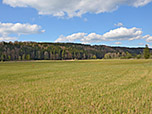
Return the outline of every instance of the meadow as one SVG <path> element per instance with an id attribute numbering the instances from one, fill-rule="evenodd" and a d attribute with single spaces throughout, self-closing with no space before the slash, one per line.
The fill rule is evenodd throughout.
<path id="1" fill-rule="evenodd" d="M 41 61 L 19 62 L 1 62 L 0 65 L 0 114 L 40 114 L 70 114 L 109 114 L 140 114 L 152 114 L 152 60 L 85 60 L 81 61 Z"/>

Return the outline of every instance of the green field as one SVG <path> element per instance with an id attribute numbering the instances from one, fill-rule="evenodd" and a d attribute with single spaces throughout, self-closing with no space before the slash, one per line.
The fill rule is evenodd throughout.
<path id="1" fill-rule="evenodd" d="M 100 114 L 105 113 L 120 114 L 125 113 L 140 114 L 152 114 L 152 60 L 89 60 L 87 61 L 42 61 L 20 62 L 4 62 L 0 63 L 0 114 L 21 114 L 23 113 L 28 114 L 32 113 L 37 114 L 41 113 L 42 114 L 46 113 L 47 114 L 53 113 L 54 114 L 72 113 L 79 114 L 98 113 Z"/>

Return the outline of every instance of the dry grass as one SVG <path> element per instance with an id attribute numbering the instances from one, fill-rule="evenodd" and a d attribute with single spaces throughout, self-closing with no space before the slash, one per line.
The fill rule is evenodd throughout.
<path id="1" fill-rule="evenodd" d="M 77 113 L 75 114 L 82 113 L 108 113 L 106 114 L 112 113 L 137 114 L 141 113 L 142 114 L 146 113 L 148 114 L 152 113 L 152 60 L 91 60 L 89 61 L 48 61 L 16 62 L 12 62 L 0 63 L 0 113 L 3 114 L 19 114 L 24 113 L 28 114 L 32 113 L 36 114 L 37 113 L 63 113 Z"/>

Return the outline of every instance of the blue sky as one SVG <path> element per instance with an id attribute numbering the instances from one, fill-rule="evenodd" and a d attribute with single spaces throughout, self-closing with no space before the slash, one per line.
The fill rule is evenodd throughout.
<path id="1" fill-rule="evenodd" d="M 57 2 L 53 4 L 50 2 L 53 0 L 44 0 L 44 2 L 48 2 L 48 6 L 44 4 L 45 7 L 41 6 L 42 3 L 38 4 L 30 2 L 30 0 L 14 0 L 15 2 L 13 3 L 9 0 L 2 0 L 0 3 L 0 23 L 1 21 L 0 30 L 0 41 L 16 41 L 14 40 L 22 41 L 27 41 L 50 42 L 70 42 L 92 44 L 117 46 L 140 47 L 144 46 L 145 44 L 149 44 L 149 46 L 152 46 L 152 13 L 151 15 L 152 9 L 152 4 L 151 0 L 134 0 L 134 2 L 128 2 L 119 3 L 118 0 L 109 0 L 109 3 L 106 7 L 106 4 L 100 5 L 104 0 L 93 0 L 95 1 L 99 1 L 99 3 L 94 3 L 94 5 L 90 7 L 88 5 L 92 3 L 86 2 L 82 4 L 87 7 L 84 8 L 79 7 L 73 3 L 70 4 L 74 6 L 65 6 L 69 8 L 68 10 L 63 7 L 66 3 L 62 0 L 57 0 Z M 78 7 L 78 10 L 70 9 L 70 8 L 75 6 Z M 62 5 L 60 5 L 59 1 L 62 1 Z M 81 2 L 84 0 L 80 0 Z M 121 1 L 127 1 L 123 0 Z"/>

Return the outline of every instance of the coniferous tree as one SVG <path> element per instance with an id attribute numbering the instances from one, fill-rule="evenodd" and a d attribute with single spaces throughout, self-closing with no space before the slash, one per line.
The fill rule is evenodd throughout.
<path id="1" fill-rule="evenodd" d="M 144 50 L 144 57 L 145 59 L 149 59 L 150 57 L 150 51 L 147 44 Z"/>

